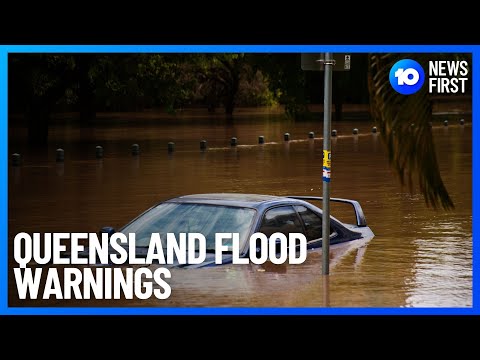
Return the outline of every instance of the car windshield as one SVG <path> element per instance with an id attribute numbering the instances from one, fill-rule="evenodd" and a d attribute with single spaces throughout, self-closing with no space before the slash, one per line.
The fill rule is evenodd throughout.
<path id="1" fill-rule="evenodd" d="M 136 246 L 144 247 L 148 247 L 152 233 L 159 233 L 164 245 L 167 233 L 174 233 L 177 240 L 180 233 L 200 233 L 205 236 L 207 250 L 215 250 L 215 233 L 239 233 L 240 244 L 243 244 L 246 240 L 255 215 L 255 210 L 250 208 L 234 207 L 217 205 L 186 203 L 162 203 L 145 213 L 123 228 L 121 232 L 125 234 L 131 233 L 135 233 L 136 242 Z M 224 242 L 224 245 L 231 246 L 231 239 L 229 244 Z"/>

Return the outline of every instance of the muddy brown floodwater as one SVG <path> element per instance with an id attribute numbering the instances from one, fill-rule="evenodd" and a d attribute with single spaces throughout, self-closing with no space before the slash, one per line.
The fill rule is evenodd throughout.
<path id="1" fill-rule="evenodd" d="M 179 269 L 172 272 L 170 299 L 126 300 L 53 300 L 45 301 L 19 300 L 13 275 L 12 242 L 18 232 L 97 232 L 100 227 L 108 225 L 118 228 L 155 203 L 178 195 L 211 192 L 234 192 L 285 195 L 322 195 L 322 118 L 310 121 L 285 120 L 281 115 L 241 115 L 232 121 L 184 116 L 176 120 L 129 119 L 127 114 L 114 124 L 84 130 L 72 125 L 51 126 L 48 147 L 33 150 L 26 147 L 24 139 L 25 129 L 10 127 L 9 153 L 20 152 L 24 161 L 20 167 L 9 166 L 8 191 L 9 279 L 9 306 L 119 306 L 194 307 L 472 307 L 472 129 L 470 117 L 450 115 L 449 126 L 443 126 L 444 117 L 435 119 L 433 130 L 439 164 L 443 179 L 455 205 L 454 211 L 434 210 L 426 206 L 420 194 L 401 187 L 389 166 L 380 136 L 371 132 L 373 124 L 365 119 L 331 124 L 339 136 L 332 139 L 332 169 L 331 196 L 358 200 L 362 205 L 369 225 L 375 234 L 373 240 L 359 249 L 332 256 L 328 288 L 321 274 L 322 262 L 319 252 L 309 252 L 306 262 L 300 265 L 232 265 L 201 269 Z M 344 220 L 351 220 L 349 212 L 332 204 L 332 214 Z M 65 163 L 55 163 L 55 150 L 60 147 L 65 151 Z M 95 159 L 95 145 L 104 146 L 104 159 Z M 132 143 L 139 143 L 141 155 L 131 156 Z M 166 144 L 175 141 L 175 152 L 168 153 Z M 201 139 L 207 140 L 207 151 L 200 151 Z M 238 146 L 230 147 L 230 139 L 237 136 Z M 291 141 L 285 142 L 282 135 L 290 132 Z M 258 145 L 259 135 L 265 136 L 265 144 Z M 359 128 L 359 136 L 352 135 L 352 128 Z M 315 131 L 315 139 L 307 139 L 310 131 Z M 458 125 L 461 117 L 465 119 L 465 125 Z"/>

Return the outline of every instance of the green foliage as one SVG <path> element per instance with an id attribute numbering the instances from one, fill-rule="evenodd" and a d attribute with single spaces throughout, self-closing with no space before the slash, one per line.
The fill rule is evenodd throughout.
<path id="1" fill-rule="evenodd" d="M 407 96 L 402 95 L 396 92 L 389 83 L 389 70 L 399 59 L 410 58 L 420 63 L 424 69 L 428 69 L 428 60 L 432 58 L 430 54 L 370 54 L 369 86 L 371 105 L 371 113 L 385 143 L 389 161 L 399 178 L 401 184 L 408 184 L 412 190 L 415 178 L 424 197 L 426 204 L 434 208 L 441 206 L 445 209 L 453 209 L 454 205 L 442 180 L 436 157 L 434 142 L 430 124 L 432 120 L 432 102 L 425 85 L 418 93 Z M 441 57 L 454 59 L 459 55 L 451 54 Z"/>
<path id="2" fill-rule="evenodd" d="M 75 77 L 75 60 L 73 55 L 65 54 L 40 54 L 33 53 L 29 54 L 15 54 L 9 55 L 9 111 L 21 111 L 30 112 L 34 101 L 38 105 L 43 103 L 44 109 L 51 109 L 60 99 L 65 98 L 71 103 L 76 102 L 76 90 L 73 84 Z"/>
<path id="3" fill-rule="evenodd" d="M 174 55 L 170 54 L 141 54 L 138 59 L 137 76 L 140 88 L 144 91 L 142 95 L 147 95 L 153 99 L 155 105 L 161 105 L 165 106 L 168 112 L 173 113 L 179 108 L 183 107 L 189 104 L 193 96 L 193 90 L 197 81 L 191 72 L 192 66 L 189 61 L 191 56 L 179 54 Z"/>
<path id="4" fill-rule="evenodd" d="M 224 105 L 226 114 L 231 114 L 236 103 L 240 84 L 241 73 L 244 71 L 247 58 L 244 54 L 238 54 L 222 53 L 220 54 L 197 54 L 194 58 L 194 65 L 193 69 L 196 74 L 198 81 L 195 91 L 195 98 L 207 104 L 208 108 L 212 111 L 220 105 Z"/>
<path id="5" fill-rule="evenodd" d="M 60 85 L 62 82 L 62 76 L 64 76 L 67 71 L 74 71 L 75 64 L 72 56 L 58 55 L 48 55 L 42 54 L 38 55 L 34 54 L 32 56 L 37 58 L 39 66 L 32 67 L 32 82 L 34 95 L 39 96 L 44 96 L 53 88 Z"/>
<path id="6" fill-rule="evenodd" d="M 259 70 L 254 71 L 248 63 L 244 65 L 240 78 L 240 82 L 238 96 L 238 104 L 241 106 L 274 106 L 278 105 L 280 97 L 282 93 L 280 90 L 272 91 L 269 86 L 269 79 Z"/>
<path id="7" fill-rule="evenodd" d="M 96 109 L 102 111 L 124 111 L 141 110 L 146 107 L 162 107 L 168 112 L 174 114 L 178 109 L 194 104 L 205 106 L 212 110 L 218 107 L 224 107 L 227 113 L 233 111 L 235 106 L 274 106 L 280 103 L 287 103 L 287 115 L 298 116 L 308 109 L 302 105 L 304 101 L 302 75 L 296 67 L 294 56 L 276 56 L 259 66 L 268 55 L 224 53 L 214 54 L 155 54 L 145 53 L 143 54 L 37 54 L 13 56 L 10 63 L 12 69 L 24 69 L 19 71 L 14 70 L 14 77 L 19 78 L 26 68 L 28 74 L 24 74 L 24 83 L 29 83 L 35 96 L 43 96 L 52 89 L 63 87 L 62 93 L 57 94 L 55 102 L 63 107 L 76 107 L 80 100 L 79 71 L 81 61 L 86 61 L 85 56 L 90 57 L 81 71 L 85 83 L 85 72 L 95 97 Z M 17 87 L 22 92 L 22 86 Z M 284 60 L 289 59 L 285 65 Z"/>
<path id="8" fill-rule="evenodd" d="M 285 105 L 285 112 L 286 116 L 298 119 L 307 118 L 310 114 L 307 99 L 305 95 L 305 85 L 306 77 L 305 72 L 301 69 L 300 58 L 299 54 L 293 53 L 279 53 L 277 54 L 256 54 L 251 63 L 253 69 L 259 69 L 262 73 L 267 78 L 271 93 L 274 94 L 278 102 Z"/>

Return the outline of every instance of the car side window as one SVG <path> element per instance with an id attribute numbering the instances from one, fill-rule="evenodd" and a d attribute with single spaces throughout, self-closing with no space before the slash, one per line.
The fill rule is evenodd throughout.
<path id="1" fill-rule="evenodd" d="M 270 209 L 266 212 L 263 218 L 259 231 L 269 237 L 275 232 L 279 232 L 284 234 L 288 237 L 289 233 L 304 233 L 303 228 L 301 223 L 296 212 L 292 206 L 281 206 Z"/>
<path id="2" fill-rule="evenodd" d="M 302 220 L 304 224 L 306 232 L 305 234 L 308 242 L 310 241 L 322 238 L 322 217 L 318 215 L 314 212 L 304 206 L 296 205 L 295 208 Z M 330 237 L 334 231 L 332 227 L 330 227 Z"/>

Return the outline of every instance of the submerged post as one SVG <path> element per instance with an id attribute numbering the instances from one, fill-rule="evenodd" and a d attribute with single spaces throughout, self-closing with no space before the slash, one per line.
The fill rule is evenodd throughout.
<path id="1" fill-rule="evenodd" d="M 336 139 L 337 133 L 336 129 L 331 132 L 331 114 L 332 92 L 332 79 L 333 71 L 349 71 L 351 68 L 351 54 L 342 54 L 336 53 L 334 58 L 333 54 L 328 52 L 319 54 L 305 53 L 301 53 L 301 70 L 324 71 L 324 122 L 323 145 L 323 207 L 322 230 L 322 242 L 323 252 L 322 261 L 323 275 L 329 275 L 330 229 L 330 192 L 331 162 L 331 136 Z"/>
<path id="2" fill-rule="evenodd" d="M 329 254 L 330 242 L 329 238 L 330 234 L 330 187 L 331 165 L 331 140 L 330 136 L 331 128 L 331 113 L 332 75 L 334 62 L 332 53 L 326 52 L 324 60 L 324 124 L 323 147 L 323 202 L 322 231 L 322 275 L 329 275 Z"/>

